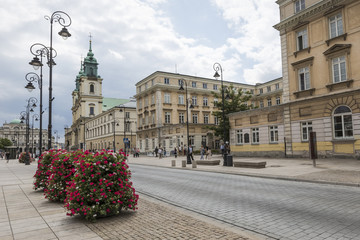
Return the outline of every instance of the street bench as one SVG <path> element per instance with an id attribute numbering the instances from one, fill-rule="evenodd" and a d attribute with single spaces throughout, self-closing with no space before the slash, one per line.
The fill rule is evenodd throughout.
<path id="1" fill-rule="evenodd" d="M 238 162 L 233 162 L 233 166 L 235 167 L 250 168 L 265 168 L 266 166 L 266 162 L 240 162 L 236 161 Z"/>
<path id="2" fill-rule="evenodd" d="M 196 164 L 199 165 L 218 165 L 220 164 L 220 160 L 196 160 Z"/>

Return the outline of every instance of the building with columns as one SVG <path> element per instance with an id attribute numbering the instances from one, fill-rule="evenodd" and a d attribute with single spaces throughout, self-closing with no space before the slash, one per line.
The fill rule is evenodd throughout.
<path id="1" fill-rule="evenodd" d="M 231 147 L 233 154 L 241 156 L 278 156 L 309 157 L 309 141 L 311 132 L 316 133 L 316 144 L 318 157 L 360 157 L 360 71 L 357 67 L 360 61 L 360 41 L 360 2 L 353 0 L 278 0 L 280 11 L 280 22 L 274 26 L 280 32 L 283 78 L 283 103 L 278 106 L 272 106 L 265 109 L 257 109 L 230 115 L 231 131 Z"/>

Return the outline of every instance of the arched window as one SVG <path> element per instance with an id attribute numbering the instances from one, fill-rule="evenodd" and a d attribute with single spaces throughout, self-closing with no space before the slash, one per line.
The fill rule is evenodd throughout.
<path id="1" fill-rule="evenodd" d="M 90 84 L 90 93 L 94 93 L 95 92 L 94 89 L 94 84 Z"/>
<path id="2" fill-rule="evenodd" d="M 346 138 L 353 137 L 353 136 L 352 113 L 350 108 L 346 106 L 339 106 L 334 110 L 333 117 L 334 138 Z"/>

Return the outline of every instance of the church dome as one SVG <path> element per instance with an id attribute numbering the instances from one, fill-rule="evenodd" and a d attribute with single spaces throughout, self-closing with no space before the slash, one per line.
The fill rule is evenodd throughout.
<path id="1" fill-rule="evenodd" d="M 15 119 L 11 121 L 10 124 L 20 124 L 21 122 L 21 120 L 19 119 Z"/>

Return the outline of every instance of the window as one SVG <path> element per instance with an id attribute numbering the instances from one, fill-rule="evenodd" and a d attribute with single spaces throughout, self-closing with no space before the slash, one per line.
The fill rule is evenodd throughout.
<path id="1" fill-rule="evenodd" d="M 191 135 L 190 137 L 189 135 L 189 139 L 190 145 L 194 146 L 195 142 L 195 136 Z"/>
<path id="2" fill-rule="evenodd" d="M 345 56 L 340 56 L 342 57 L 333 58 L 332 61 L 332 66 L 333 82 L 335 83 L 345 81 L 347 80 L 346 71 L 346 63 Z"/>
<path id="3" fill-rule="evenodd" d="M 139 104 L 139 109 L 142 109 L 142 98 L 141 100 L 140 98 L 139 102 L 138 106 Z"/>
<path id="4" fill-rule="evenodd" d="M 214 98 L 214 106 L 216 102 L 217 103 L 218 103 L 218 99 L 216 98 Z"/>
<path id="5" fill-rule="evenodd" d="M 147 107 L 148 105 L 148 97 L 146 96 L 144 100 L 144 106 Z"/>
<path id="6" fill-rule="evenodd" d="M 130 112 L 125 112 L 125 118 L 128 119 L 130 118 Z"/>
<path id="7" fill-rule="evenodd" d="M 184 104 L 184 95 L 178 95 L 178 102 L 179 100 L 178 104 Z"/>
<path id="8" fill-rule="evenodd" d="M 299 86 L 299 90 L 302 91 L 310 89 L 310 82 L 309 67 L 303 67 L 305 68 L 301 68 L 298 70 Z"/>
<path id="9" fill-rule="evenodd" d="M 164 103 L 170 103 L 170 93 L 165 93 L 164 96 Z"/>
<path id="10" fill-rule="evenodd" d="M 165 123 L 170 123 L 170 119 L 171 113 L 169 112 L 165 112 Z"/>
<path id="11" fill-rule="evenodd" d="M 192 82 L 192 87 L 196 88 L 196 82 Z"/>
<path id="12" fill-rule="evenodd" d="M 204 124 L 208 124 L 209 122 L 209 115 L 208 114 L 204 114 Z"/>
<path id="13" fill-rule="evenodd" d="M 236 138 L 237 142 L 235 143 L 239 144 L 243 144 L 243 135 L 242 130 L 237 130 L 236 134 Z"/>
<path id="14" fill-rule="evenodd" d="M 207 97 L 203 97 L 203 104 L 204 106 L 208 106 L 208 98 Z"/>
<path id="15" fill-rule="evenodd" d="M 192 113 L 193 123 L 196 123 L 194 124 L 198 123 L 198 114 L 194 113 L 193 115 Z"/>
<path id="16" fill-rule="evenodd" d="M 341 106 L 337 108 L 336 108 L 333 115 L 333 117 L 334 137 L 338 139 L 341 138 L 346 138 L 353 137 L 352 115 L 350 108 L 346 106 Z"/>
<path id="17" fill-rule="evenodd" d="M 202 135 L 201 138 L 201 143 L 204 147 L 207 146 L 207 136 L 206 135 Z"/>
<path id="18" fill-rule="evenodd" d="M 263 108 L 264 107 L 264 103 L 262 99 L 259 103 L 260 108 Z"/>
<path id="19" fill-rule="evenodd" d="M 309 135 L 312 130 L 312 123 L 311 121 L 309 122 L 302 122 L 301 125 L 301 129 L 302 141 L 309 141 Z"/>
<path id="20" fill-rule="evenodd" d="M 94 107 L 92 105 L 89 110 L 90 110 L 90 115 L 94 115 Z"/>
<path id="21" fill-rule="evenodd" d="M 207 83 L 203 83 L 203 88 L 206 89 L 207 89 Z"/>
<path id="22" fill-rule="evenodd" d="M 295 3 L 295 13 L 297 13 L 304 9 L 305 9 L 305 0 L 297 0 Z"/>
<path id="23" fill-rule="evenodd" d="M 333 16 L 329 18 L 329 28 L 330 38 L 334 38 L 338 36 L 343 34 L 344 33 L 343 28 L 343 24 L 342 15 L 341 13 L 337 13 L 339 14 Z"/>
<path id="24" fill-rule="evenodd" d="M 259 90 L 260 95 L 261 94 L 263 94 L 263 89 L 261 87 Z"/>
<path id="25" fill-rule="evenodd" d="M 145 86 L 145 90 L 148 89 L 148 83 L 146 81 Z"/>
<path id="26" fill-rule="evenodd" d="M 278 126 L 271 126 L 269 127 L 270 141 L 271 143 L 275 143 L 278 142 Z"/>
<path id="27" fill-rule="evenodd" d="M 169 78 L 164 78 L 164 84 L 169 84 Z"/>
<path id="28" fill-rule="evenodd" d="M 267 86 L 267 92 L 271 92 L 271 86 Z"/>
<path id="29" fill-rule="evenodd" d="M 197 105 L 197 96 L 192 96 L 192 105 L 195 106 Z"/>
<path id="30" fill-rule="evenodd" d="M 155 94 L 151 95 L 151 104 L 155 104 L 155 95 L 153 95 Z"/>
<path id="31" fill-rule="evenodd" d="M 268 100 L 267 98 L 267 103 L 269 107 L 272 106 L 272 101 L 270 97 Z"/>
<path id="32" fill-rule="evenodd" d="M 299 31 L 296 33 L 297 39 L 297 50 L 299 51 L 308 47 L 308 42 L 307 29 L 302 29 L 304 30 Z"/>
<path id="33" fill-rule="evenodd" d="M 178 85 L 181 86 L 184 84 L 183 79 L 179 79 L 178 81 Z"/>
<path id="34" fill-rule="evenodd" d="M 276 85 L 275 83 L 275 89 L 278 90 L 280 89 L 279 84 L 278 82 Z"/>
<path id="35" fill-rule="evenodd" d="M 90 84 L 90 93 L 94 93 L 95 92 L 94 89 L 94 84 Z"/>
<path id="36" fill-rule="evenodd" d="M 217 90 L 218 88 L 218 87 L 215 83 L 213 86 L 213 90 Z"/>
<path id="37" fill-rule="evenodd" d="M 179 123 L 184 123 L 184 113 L 179 113 Z"/>
<path id="38" fill-rule="evenodd" d="M 282 104 L 281 103 L 280 97 L 276 97 L 276 105 Z"/>
<path id="39" fill-rule="evenodd" d="M 151 123 L 154 124 L 155 124 L 155 113 L 152 112 L 151 115 Z"/>
<path id="40" fill-rule="evenodd" d="M 252 143 L 259 143 L 259 128 L 252 128 Z"/>
<path id="41" fill-rule="evenodd" d="M 218 117 L 214 116 L 214 123 L 215 125 L 219 125 L 219 121 Z"/>

